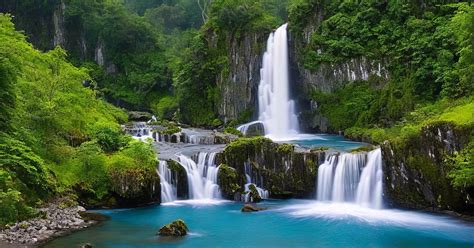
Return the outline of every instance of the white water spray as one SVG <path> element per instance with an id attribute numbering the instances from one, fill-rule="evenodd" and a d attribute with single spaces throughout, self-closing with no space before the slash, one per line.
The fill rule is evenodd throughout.
<path id="1" fill-rule="evenodd" d="M 219 168 L 215 164 L 215 159 L 216 153 L 199 153 L 197 163 L 192 159 L 184 155 L 178 155 L 179 162 L 184 168 L 186 170 L 188 181 L 189 199 L 221 199 L 221 194 L 220 189 L 217 183 L 217 177 Z"/>
<path id="2" fill-rule="evenodd" d="M 299 124 L 295 112 L 295 103 L 290 99 L 289 72 L 288 39 L 287 36 L 287 23 L 278 28 L 275 32 L 271 33 L 267 41 L 267 46 L 266 51 L 263 56 L 262 67 L 260 71 L 261 78 L 258 89 L 259 122 L 264 123 L 265 133 L 266 137 L 276 140 L 287 140 L 298 133 Z M 240 125 L 239 130 L 243 131 L 247 130 L 249 125 L 255 124 L 255 121 L 241 126 Z"/>
<path id="3" fill-rule="evenodd" d="M 320 201 L 347 202 L 353 202 L 366 207 L 382 209 L 383 179 L 382 164 L 381 149 L 379 148 L 368 153 L 356 153 L 358 154 L 345 153 L 338 155 L 330 155 L 323 164 L 318 167 L 317 198 Z"/>
<path id="4" fill-rule="evenodd" d="M 173 179 L 172 173 L 168 166 L 166 161 L 159 160 L 159 164 L 158 173 L 160 178 L 161 192 L 161 201 L 162 203 L 171 202 L 177 200 L 177 188 Z"/>

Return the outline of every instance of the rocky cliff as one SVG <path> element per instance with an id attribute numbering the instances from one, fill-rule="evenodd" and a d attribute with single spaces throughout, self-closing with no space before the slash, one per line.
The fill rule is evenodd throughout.
<path id="1" fill-rule="evenodd" d="M 310 68 L 305 65 L 308 53 L 314 52 L 321 54 L 321 50 L 314 51 L 312 47 L 312 40 L 317 34 L 322 22 L 327 18 L 323 4 L 314 3 L 308 6 L 303 17 L 290 17 L 289 27 L 290 33 L 289 46 L 293 87 L 297 91 L 293 93 L 298 101 L 300 112 L 299 117 L 303 130 L 313 130 L 323 132 L 327 132 L 329 123 L 327 119 L 318 113 L 319 103 L 311 97 L 312 92 L 317 91 L 325 93 L 330 93 L 350 82 L 361 80 L 369 80 L 369 78 L 376 77 L 386 80 L 390 77 L 390 73 L 386 68 L 386 63 L 383 59 L 375 60 L 362 56 L 358 56 L 334 63 L 322 62 L 317 65 Z"/>
<path id="2" fill-rule="evenodd" d="M 226 196 L 231 199 L 241 192 L 246 182 L 246 172 L 251 177 L 256 185 L 267 189 L 270 193 L 270 197 L 279 198 L 295 197 L 302 198 L 314 198 L 315 181 L 317 176 L 317 167 L 324 159 L 325 153 L 321 151 L 312 152 L 308 151 L 295 151 L 294 145 L 284 144 L 277 144 L 268 139 L 261 137 L 243 138 L 229 144 L 219 158 L 221 163 L 226 165 L 225 170 L 221 170 L 219 174 L 219 179 L 221 188 Z"/>
<path id="3" fill-rule="evenodd" d="M 245 119 L 253 117 L 256 112 L 256 108 L 258 100 L 258 86 L 260 78 L 260 69 L 262 62 L 262 58 L 268 34 L 262 33 L 251 32 L 238 36 L 234 34 L 230 34 L 225 37 L 225 46 L 227 50 L 226 54 L 228 66 L 218 75 L 216 80 L 220 97 L 220 102 L 218 105 L 218 116 L 225 122 L 237 119 Z M 217 47 L 217 44 L 212 45 Z"/>
<path id="4" fill-rule="evenodd" d="M 412 137 L 408 142 L 401 144 L 386 142 L 382 145 L 382 150 L 384 162 L 385 186 L 386 197 L 391 206 L 405 207 L 410 208 L 426 208 L 442 210 L 450 210 L 460 212 L 466 212 L 472 214 L 474 207 L 474 188 L 454 188 L 448 175 L 451 169 L 446 161 L 449 157 L 459 152 L 469 141 L 470 129 L 457 127 L 449 123 L 439 123 L 423 127 L 421 135 Z"/>

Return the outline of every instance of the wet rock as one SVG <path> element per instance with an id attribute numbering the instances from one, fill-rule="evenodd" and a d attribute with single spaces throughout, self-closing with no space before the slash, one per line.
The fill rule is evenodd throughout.
<path id="1" fill-rule="evenodd" d="M 250 184 L 249 187 L 248 186 L 250 192 L 249 193 L 249 197 L 251 202 L 260 202 L 262 199 L 255 185 L 254 184 Z"/>
<path id="2" fill-rule="evenodd" d="M 158 235 L 163 236 L 184 236 L 187 234 L 188 228 L 182 219 L 178 219 L 160 228 L 158 232 Z"/>
<path id="3" fill-rule="evenodd" d="M 83 220 L 90 221 L 104 221 L 109 219 L 109 217 L 98 213 L 90 212 L 80 211 L 82 212 L 78 212 L 80 216 Z M 79 219 L 75 219 L 74 221 L 80 221 Z"/>
<path id="4" fill-rule="evenodd" d="M 80 245 L 79 248 L 92 248 L 93 247 L 90 243 L 87 243 Z"/>
<path id="5" fill-rule="evenodd" d="M 239 210 L 246 213 L 251 212 L 256 212 L 261 211 L 267 209 L 265 208 L 261 208 L 250 204 L 246 204 Z"/>

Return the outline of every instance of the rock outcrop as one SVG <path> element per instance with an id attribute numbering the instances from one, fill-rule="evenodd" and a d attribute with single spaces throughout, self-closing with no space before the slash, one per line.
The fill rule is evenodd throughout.
<path id="1" fill-rule="evenodd" d="M 447 158 L 460 151 L 469 140 L 470 131 L 469 128 L 460 128 L 448 123 L 439 123 L 423 127 L 420 136 L 415 136 L 411 138 L 405 143 L 401 144 L 385 142 L 382 146 L 382 151 L 384 163 L 385 185 L 386 198 L 392 206 L 412 208 L 427 208 L 439 210 L 450 210 L 458 212 L 466 212 L 472 214 L 474 207 L 474 189 L 470 188 L 454 189 L 448 176 L 450 169 L 446 162 Z"/>
<path id="2" fill-rule="evenodd" d="M 160 228 L 157 234 L 161 236 L 173 236 L 178 237 L 187 235 L 188 228 L 183 220 L 179 219 L 178 219 Z"/>
<path id="3" fill-rule="evenodd" d="M 253 138 L 242 138 L 231 143 L 226 147 L 222 154 L 218 156 L 220 162 L 226 164 L 221 166 L 220 172 L 218 176 L 218 181 L 224 196 L 229 199 L 240 199 L 240 195 L 244 190 L 244 186 L 247 182 L 245 174 L 245 166 L 251 166 L 251 173 L 250 178 L 258 178 L 263 185 L 256 185 L 264 188 L 270 192 L 270 197 L 281 198 L 288 198 L 289 194 L 296 197 L 307 198 L 314 196 L 315 182 L 317 175 L 317 166 L 323 162 L 325 155 L 325 151 L 295 151 L 294 145 L 273 143 L 272 141 L 263 137 L 255 137 Z"/>
<path id="4" fill-rule="evenodd" d="M 240 118 L 251 118 L 256 112 L 256 108 L 258 100 L 258 86 L 260 79 L 260 69 L 262 62 L 262 58 L 268 33 L 263 33 L 251 32 L 238 35 L 234 34 L 225 36 L 225 43 L 228 48 L 227 53 L 227 58 L 228 68 L 218 75 L 216 81 L 218 86 L 220 97 L 220 104 L 218 104 L 218 113 L 221 119 L 226 122 Z M 216 36 L 213 40 L 217 39 Z"/>

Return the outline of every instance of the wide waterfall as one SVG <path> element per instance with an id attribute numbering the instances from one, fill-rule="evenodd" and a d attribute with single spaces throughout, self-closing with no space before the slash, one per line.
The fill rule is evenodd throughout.
<path id="1" fill-rule="evenodd" d="M 200 152 L 197 157 L 197 163 L 192 159 L 184 155 L 179 155 L 178 159 L 180 164 L 183 166 L 186 171 L 188 180 L 189 199 L 221 199 L 221 194 L 219 186 L 217 183 L 217 178 L 219 167 L 217 167 L 215 163 L 215 159 L 216 153 L 206 153 Z"/>
<path id="2" fill-rule="evenodd" d="M 373 208 L 382 208 L 383 203 L 382 199 L 383 189 L 382 183 L 383 179 L 381 149 L 379 148 L 368 153 L 359 153 L 353 154 L 349 153 L 345 153 L 338 155 L 334 154 L 329 156 L 324 163 L 320 165 L 318 169 L 317 190 L 317 199 L 321 201 L 348 202 L 354 202 L 360 205 Z"/>
<path id="3" fill-rule="evenodd" d="M 177 191 L 176 182 L 177 181 L 173 180 L 173 176 L 171 171 L 168 167 L 168 165 L 166 161 L 164 161 L 160 160 L 159 162 L 158 173 L 160 178 L 161 192 L 161 203 L 170 202 L 177 200 Z"/>
<path id="4" fill-rule="evenodd" d="M 267 41 L 266 51 L 263 56 L 262 67 L 260 71 L 260 81 L 258 89 L 259 122 L 264 123 L 265 133 L 266 136 L 274 140 L 281 140 L 290 139 L 293 135 L 298 133 L 299 126 L 295 109 L 295 104 L 290 98 L 289 73 L 288 39 L 287 36 L 287 23 L 278 28 L 275 32 L 271 33 Z M 248 125 L 256 124 L 253 122 L 240 126 L 238 129 L 242 131 L 246 130 Z"/>

